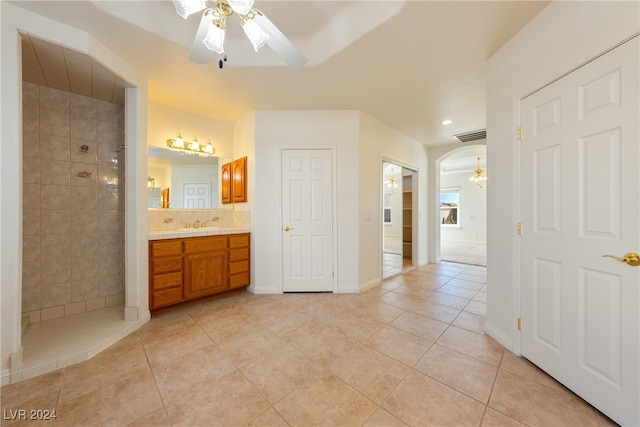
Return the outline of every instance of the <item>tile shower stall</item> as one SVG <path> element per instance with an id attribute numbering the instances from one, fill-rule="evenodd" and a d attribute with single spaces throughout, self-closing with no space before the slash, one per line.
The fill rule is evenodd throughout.
<path id="1" fill-rule="evenodd" d="M 124 303 L 124 226 L 124 106 L 27 82 L 23 82 L 23 254 L 22 277 L 22 313 L 31 323 Z"/>

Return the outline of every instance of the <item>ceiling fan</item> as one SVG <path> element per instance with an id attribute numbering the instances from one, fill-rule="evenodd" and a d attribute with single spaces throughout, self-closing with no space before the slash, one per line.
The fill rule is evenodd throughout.
<path id="1" fill-rule="evenodd" d="M 253 8 L 254 0 L 173 0 L 177 13 L 185 19 L 190 15 L 204 10 L 190 53 L 190 60 L 200 64 L 208 64 L 212 59 L 211 51 L 220 55 L 218 63 L 221 69 L 227 58 L 224 48 L 226 24 L 227 18 L 235 13 L 239 16 L 241 25 L 245 34 L 253 46 L 256 52 L 265 44 L 269 45 L 291 68 L 302 68 L 307 62 L 306 58 L 270 20 L 258 9 Z"/>

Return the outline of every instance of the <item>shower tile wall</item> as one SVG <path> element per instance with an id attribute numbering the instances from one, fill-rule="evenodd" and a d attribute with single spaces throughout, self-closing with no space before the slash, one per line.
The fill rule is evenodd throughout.
<path id="1" fill-rule="evenodd" d="M 119 105 L 23 81 L 23 275 L 22 312 L 34 322 L 123 303 L 124 281 L 124 153 L 121 149 L 124 143 L 123 132 L 124 108 Z"/>

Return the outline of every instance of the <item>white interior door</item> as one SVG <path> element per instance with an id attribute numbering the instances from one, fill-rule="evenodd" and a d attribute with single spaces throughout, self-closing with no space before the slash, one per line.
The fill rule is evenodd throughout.
<path id="1" fill-rule="evenodd" d="M 211 209 L 211 183 L 185 183 L 183 190 L 183 208 L 188 209 Z"/>
<path id="2" fill-rule="evenodd" d="M 283 258 L 283 292 L 333 291 L 334 276 L 333 269 L 333 187 L 332 154 L 331 150 L 310 150 L 282 150 L 282 224 Z"/>
<path id="3" fill-rule="evenodd" d="M 640 252 L 640 200 L 639 79 L 638 58 L 640 47 L 636 37 L 522 101 L 522 181 L 522 354 L 618 423 L 625 425 L 640 425 L 640 268 L 602 256 L 608 254 L 620 256 L 630 252 Z"/>

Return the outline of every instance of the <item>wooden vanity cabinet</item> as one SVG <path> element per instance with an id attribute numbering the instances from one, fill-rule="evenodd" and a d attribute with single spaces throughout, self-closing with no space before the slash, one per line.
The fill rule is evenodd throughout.
<path id="1" fill-rule="evenodd" d="M 178 239 L 156 240 L 149 242 L 149 267 L 150 275 L 149 297 L 150 310 L 161 308 L 221 293 L 229 290 L 248 286 L 250 282 L 249 270 L 250 266 L 250 233 L 215 236 L 197 237 Z"/>
<path id="2" fill-rule="evenodd" d="M 228 244 L 227 237 L 202 237 L 202 238 L 184 239 L 184 299 L 189 300 L 219 293 L 228 290 Z"/>
<path id="3" fill-rule="evenodd" d="M 163 241 L 154 241 L 150 242 L 149 254 L 150 256 L 149 268 L 150 286 L 150 309 L 158 308 L 179 303 L 183 301 L 183 263 L 182 242 L 178 240 L 167 240 Z"/>
<path id="4" fill-rule="evenodd" d="M 249 261 L 250 257 L 250 248 L 249 244 L 250 238 L 250 234 L 241 234 L 237 235 L 229 236 L 229 285 L 230 289 L 235 289 L 241 287 L 250 285 L 250 265 Z"/>

